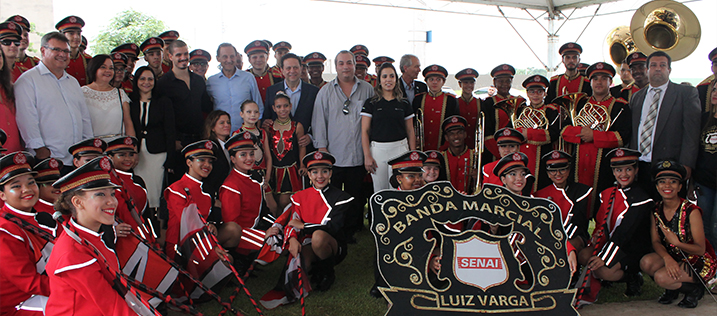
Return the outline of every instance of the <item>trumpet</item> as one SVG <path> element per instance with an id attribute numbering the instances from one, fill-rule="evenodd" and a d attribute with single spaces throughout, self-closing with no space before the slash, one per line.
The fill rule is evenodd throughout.
<path id="1" fill-rule="evenodd" d="M 424 136 L 423 115 L 423 111 L 420 107 L 415 114 L 414 126 L 416 138 L 416 146 L 419 151 L 423 151 L 424 149 L 424 144 L 423 146 L 424 140 Z"/>
<path id="2" fill-rule="evenodd" d="M 475 187 L 472 193 L 475 194 L 479 192 L 481 188 L 480 174 L 480 170 L 482 163 L 482 155 L 484 151 L 485 145 L 485 117 L 484 112 L 480 112 L 476 125 L 474 145 L 474 156 L 473 163 L 471 169 L 476 171 Z"/>

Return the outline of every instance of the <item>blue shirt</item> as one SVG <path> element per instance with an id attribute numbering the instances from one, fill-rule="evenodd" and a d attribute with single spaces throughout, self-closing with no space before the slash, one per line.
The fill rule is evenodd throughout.
<path id="1" fill-rule="evenodd" d="M 46 147 L 51 151 L 51 156 L 61 161 L 66 165 L 72 166 L 72 155 L 68 152 L 68 148 L 75 143 L 93 137 L 93 133 L 90 115 L 86 105 L 85 97 L 76 79 L 65 72 L 58 79 L 41 61 L 37 66 L 27 71 L 20 76 L 14 86 L 16 98 L 16 119 L 18 127 L 27 148 L 35 155 L 34 149 Z"/>
<path id="2" fill-rule="evenodd" d="M 236 69 L 234 75 L 229 78 L 226 77 L 222 71 L 212 76 L 207 79 L 207 90 L 214 101 L 214 109 L 226 111 L 231 117 L 232 131 L 236 131 L 242 126 L 243 120 L 240 115 L 242 102 L 250 99 L 257 103 L 260 112 L 263 115 L 264 106 L 258 86 L 254 77 L 251 73 Z"/>
<path id="3" fill-rule="evenodd" d="M 294 115 L 298 106 L 300 100 L 301 94 L 301 82 L 299 82 L 299 83 L 296 90 L 292 91 L 290 87 L 287 84 L 285 79 L 284 82 L 284 89 L 285 93 L 289 96 L 291 103 L 292 107 L 291 108 L 291 115 Z"/>

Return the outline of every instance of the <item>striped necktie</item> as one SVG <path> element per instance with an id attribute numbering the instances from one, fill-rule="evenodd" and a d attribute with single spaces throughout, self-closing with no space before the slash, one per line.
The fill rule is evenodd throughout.
<path id="1" fill-rule="evenodd" d="M 649 90 L 654 92 L 653 98 L 651 103 L 640 135 L 640 139 L 639 148 L 642 155 L 647 155 L 651 150 L 651 145 L 653 130 L 656 121 L 658 106 L 660 100 L 661 90 L 660 88 L 653 88 Z"/>

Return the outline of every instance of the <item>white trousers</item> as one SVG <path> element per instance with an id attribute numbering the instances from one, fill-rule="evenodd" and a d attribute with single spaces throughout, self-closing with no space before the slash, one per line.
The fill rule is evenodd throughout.
<path id="1" fill-rule="evenodd" d="M 372 156 L 376 162 L 377 166 L 376 171 L 372 176 L 374 192 L 377 192 L 381 190 L 390 188 L 389 180 L 392 174 L 392 170 L 388 162 L 391 159 L 409 150 L 407 139 L 403 139 L 395 142 L 378 142 L 372 141 L 370 144 L 370 149 Z"/>

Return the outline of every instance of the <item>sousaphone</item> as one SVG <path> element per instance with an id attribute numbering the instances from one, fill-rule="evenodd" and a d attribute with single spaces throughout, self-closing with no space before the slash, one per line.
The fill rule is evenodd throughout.
<path id="1" fill-rule="evenodd" d="M 636 51 L 636 46 L 631 34 L 629 27 L 624 25 L 615 28 L 606 36 L 606 41 L 608 53 L 614 65 L 620 65 L 625 62 L 626 57 Z"/>
<path id="2" fill-rule="evenodd" d="M 695 50 L 699 43 L 701 35 L 700 23 L 694 13 L 682 3 L 670 0 L 655 0 L 642 5 L 633 16 L 630 25 L 630 32 L 638 51 L 648 55 L 656 51 L 663 51 L 669 54 L 673 61 L 680 60 L 688 56 Z"/>

